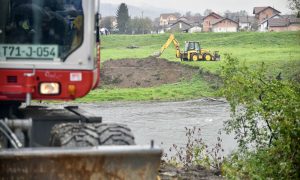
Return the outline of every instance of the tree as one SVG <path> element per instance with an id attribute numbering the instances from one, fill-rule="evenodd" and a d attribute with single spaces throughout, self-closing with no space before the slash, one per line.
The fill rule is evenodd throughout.
<path id="1" fill-rule="evenodd" d="M 104 17 L 101 22 L 100 27 L 103 28 L 107 28 L 110 32 L 112 29 L 112 17 L 110 16 L 106 16 L 108 17 Z"/>
<path id="2" fill-rule="evenodd" d="M 191 11 L 187 11 L 185 14 L 185 17 L 189 19 L 190 18 L 192 17 L 192 12 Z"/>
<path id="3" fill-rule="evenodd" d="M 239 63 L 238 59 L 227 55 L 221 74 L 224 84 L 222 92 L 230 104 L 232 114 L 230 120 L 226 121 L 225 125 L 226 130 L 235 134 L 239 147 L 239 151 L 230 158 L 222 169 L 229 175 L 228 178 L 243 179 L 297 179 L 300 175 L 300 113 L 300 84 L 294 81 L 282 79 L 280 73 L 275 77 L 270 77 L 264 64 L 259 68 L 254 69 Z"/>
<path id="4" fill-rule="evenodd" d="M 241 10 L 236 12 L 232 12 L 228 10 L 227 10 L 224 12 L 224 16 L 227 18 L 237 21 L 239 20 L 239 17 L 243 17 L 248 16 L 248 14 L 245 10 Z"/>
<path id="5" fill-rule="evenodd" d="M 145 18 L 134 17 L 134 18 L 130 20 L 130 26 L 129 28 L 133 35 L 134 34 L 145 34 L 150 33 L 153 28 L 152 27 L 152 23 L 151 19 L 147 17 Z"/>
<path id="6" fill-rule="evenodd" d="M 238 16 L 248 16 L 248 15 L 247 11 L 243 10 L 241 10 L 237 12 Z"/>
<path id="7" fill-rule="evenodd" d="M 128 8 L 126 4 L 125 3 L 121 3 L 117 11 L 116 17 L 117 19 L 117 25 L 118 23 L 117 28 L 118 28 L 120 33 L 127 33 L 128 26 L 130 18 L 128 12 Z"/>
<path id="8" fill-rule="evenodd" d="M 206 9 L 204 12 L 204 16 L 206 16 L 213 12 L 211 9 Z"/>
<path id="9" fill-rule="evenodd" d="M 299 15 L 300 9 L 300 0 L 288 0 L 288 5 L 290 9 L 298 13 Z"/>

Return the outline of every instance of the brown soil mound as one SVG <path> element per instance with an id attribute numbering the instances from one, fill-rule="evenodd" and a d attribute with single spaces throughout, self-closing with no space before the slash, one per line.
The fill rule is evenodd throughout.
<path id="1" fill-rule="evenodd" d="M 198 68 L 194 68 L 181 65 L 179 62 L 172 62 L 165 59 L 161 59 L 152 57 L 141 59 L 131 59 L 111 60 L 107 61 L 102 64 L 101 71 L 101 85 L 108 85 L 114 87 L 132 88 L 133 87 L 148 87 L 157 86 L 162 84 L 173 83 L 178 82 L 182 80 L 188 80 L 192 78 L 199 70 Z"/>

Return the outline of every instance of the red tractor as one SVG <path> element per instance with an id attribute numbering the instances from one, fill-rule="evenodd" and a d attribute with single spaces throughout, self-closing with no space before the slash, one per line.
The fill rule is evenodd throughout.
<path id="1" fill-rule="evenodd" d="M 97 88 L 100 76 L 100 64 L 99 5 L 99 1 L 87 0 L 0 0 L 0 149 L 0 177 L 17 177 L 21 175 L 30 178 L 49 179 L 84 179 L 94 177 L 99 180 L 103 177 L 117 177 L 133 179 L 137 177 L 146 179 L 155 177 L 159 164 L 162 149 L 152 147 L 136 146 L 131 131 L 126 125 L 102 123 L 101 117 L 94 116 L 85 112 L 79 107 L 69 106 L 61 108 L 52 108 L 38 104 L 39 100 L 72 100 L 85 96 L 91 90 Z M 35 106 L 31 105 L 31 100 L 35 100 Z M 113 145 L 107 147 L 98 145 Z"/>

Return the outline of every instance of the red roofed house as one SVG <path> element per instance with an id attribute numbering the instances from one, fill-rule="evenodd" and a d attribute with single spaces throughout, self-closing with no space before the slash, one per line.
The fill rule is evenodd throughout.
<path id="1" fill-rule="evenodd" d="M 223 19 L 223 17 L 213 12 L 211 13 L 207 16 L 203 18 L 203 30 L 204 32 L 208 32 L 212 31 L 212 24 L 213 20 L 214 22 L 218 20 Z"/>
<path id="2" fill-rule="evenodd" d="M 212 31 L 215 32 L 236 32 L 238 31 L 239 23 L 228 18 L 221 18 L 223 19 L 219 19 L 215 21 L 212 21 Z"/>
<path id="3" fill-rule="evenodd" d="M 257 19 L 259 24 L 266 19 L 267 19 L 275 15 L 275 14 L 279 14 L 281 12 L 269 6 L 266 7 L 254 7 L 253 12 L 254 15 L 255 13 L 255 18 Z"/>

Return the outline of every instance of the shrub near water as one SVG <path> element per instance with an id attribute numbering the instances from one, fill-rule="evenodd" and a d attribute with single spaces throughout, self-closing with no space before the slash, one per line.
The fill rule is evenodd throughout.
<path id="1" fill-rule="evenodd" d="M 270 77 L 266 75 L 266 69 L 262 63 L 260 70 L 252 70 L 244 65 L 240 65 L 238 59 L 228 56 L 225 64 L 222 69 L 222 75 L 224 83 L 223 93 L 231 105 L 232 117 L 225 125 L 228 132 L 233 132 L 238 142 L 239 150 L 227 161 L 223 167 L 226 176 L 230 178 L 265 179 L 271 178 L 278 179 L 295 179 L 299 178 L 300 172 L 300 85 L 296 82 L 282 80 L 280 73 L 275 77 Z"/>
<path id="2" fill-rule="evenodd" d="M 221 131 L 219 131 L 216 143 L 214 147 L 209 147 L 206 142 L 202 139 L 201 130 L 202 129 L 194 127 L 190 128 L 185 127 L 187 141 L 184 147 L 180 147 L 175 144 L 169 149 L 170 152 L 174 152 L 175 154 L 169 158 L 165 155 L 169 163 L 172 163 L 178 166 L 183 166 L 188 168 L 194 166 L 201 166 L 207 169 L 214 169 L 218 175 L 221 171 L 221 166 L 224 159 L 223 152 L 225 151 L 222 147 Z"/>

